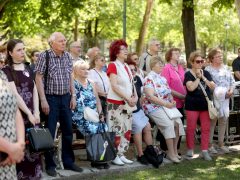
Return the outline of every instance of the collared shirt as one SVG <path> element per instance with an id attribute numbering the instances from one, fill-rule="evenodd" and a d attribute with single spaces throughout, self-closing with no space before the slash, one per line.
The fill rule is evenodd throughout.
<path id="1" fill-rule="evenodd" d="M 62 56 L 57 56 L 51 48 L 49 51 L 48 49 L 49 57 L 49 62 L 48 71 L 47 82 L 45 90 L 45 94 L 56 95 L 63 95 L 69 93 L 70 91 L 71 84 L 70 83 L 72 71 L 73 64 L 71 55 L 67 52 L 65 50 Z M 44 75 L 46 68 L 46 53 L 45 51 L 40 54 L 37 62 L 34 70 L 42 75 Z"/>

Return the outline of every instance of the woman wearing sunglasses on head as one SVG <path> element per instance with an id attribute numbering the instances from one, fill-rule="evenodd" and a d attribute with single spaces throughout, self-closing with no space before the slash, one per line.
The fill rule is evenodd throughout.
<path id="1" fill-rule="evenodd" d="M 202 68 L 204 61 L 201 56 L 200 52 L 196 51 L 191 53 L 189 58 L 189 62 L 192 66 L 191 70 L 185 73 L 184 85 L 186 85 L 187 91 L 185 102 L 185 107 L 187 119 L 187 131 L 186 129 L 187 146 L 188 150 L 186 156 L 192 158 L 194 153 L 193 154 L 194 146 L 194 134 L 196 127 L 198 118 L 201 123 L 201 144 L 202 156 L 204 159 L 209 161 L 213 159 L 208 155 L 208 148 L 210 129 L 210 119 L 209 115 L 207 102 L 204 94 L 200 86 L 201 83 L 208 96 L 210 99 L 210 89 L 214 89 L 215 85 L 209 72 L 202 70 Z"/>

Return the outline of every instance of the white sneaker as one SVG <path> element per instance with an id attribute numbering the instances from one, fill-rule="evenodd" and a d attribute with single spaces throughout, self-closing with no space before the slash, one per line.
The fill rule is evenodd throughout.
<path id="1" fill-rule="evenodd" d="M 220 149 L 220 151 L 224 153 L 230 153 L 229 149 L 227 148 L 229 147 L 223 146 L 218 148 Z"/>
<path id="2" fill-rule="evenodd" d="M 215 146 L 212 146 L 208 149 L 209 153 L 214 154 L 218 154 L 218 151 L 213 147 Z"/>
<path id="3" fill-rule="evenodd" d="M 120 158 L 118 157 L 120 156 L 116 156 L 116 157 L 113 161 L 112 159 L 112 163 L 116 165 L 123 166 L 124 165 L 124 161 L 123 163 Z"/>
<path id="4" fill-rule="evenodd" d="M 128 164 L 132 164 L 134 162 L 130 160 L 128 160 L 123 154 L 120 158 L 120 160 L 124 163 Z"/>
<path id="5" fill-rule="evenodd" d="M 192 158 L 194 154 L 192 149 L 189 149 L 186 154 L 186 156 Z"/>
<path id="6" fill-rule="evenodd" d="M 208 151 L 202 151 L 202 153 L 203 159 L 207 161 L 211 161 L 212 159 L 209 154 Z"/>

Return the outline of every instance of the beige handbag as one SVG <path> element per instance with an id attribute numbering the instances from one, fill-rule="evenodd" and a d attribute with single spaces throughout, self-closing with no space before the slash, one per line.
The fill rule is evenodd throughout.
<path id="1" fill-rule="evenodd" d="M 205 90 L 201 83 L 199 83 L 200 87 L 202 90 L 206 99 L 208 106 L 209 115 L 210 119 L 216 119 L 218 114 L 217 110 L 214 105 L 213 101 L 212 101 L 209 99 Z"/>

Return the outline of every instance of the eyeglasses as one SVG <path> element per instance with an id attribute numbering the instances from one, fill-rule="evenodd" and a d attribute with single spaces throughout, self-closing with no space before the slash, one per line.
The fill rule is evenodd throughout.
<path id="1" fill-rule="evenodd" d="M 130 68 L 131 72 L 136 72 L 136 68 Z"/>
<path id="2" fill-rule="evenodd" d="M 124 47 L 125 48 L 120 48 L 120 51 L 128 51 L 128 49 Z"/>
<path id="3" fill-rule="evenodd" d="M 199 63 L 203 64 L 204 62 L 204 60 L 196 60 L 196 62 L 195 60 L 196 64 L 201 64 Z"/>

